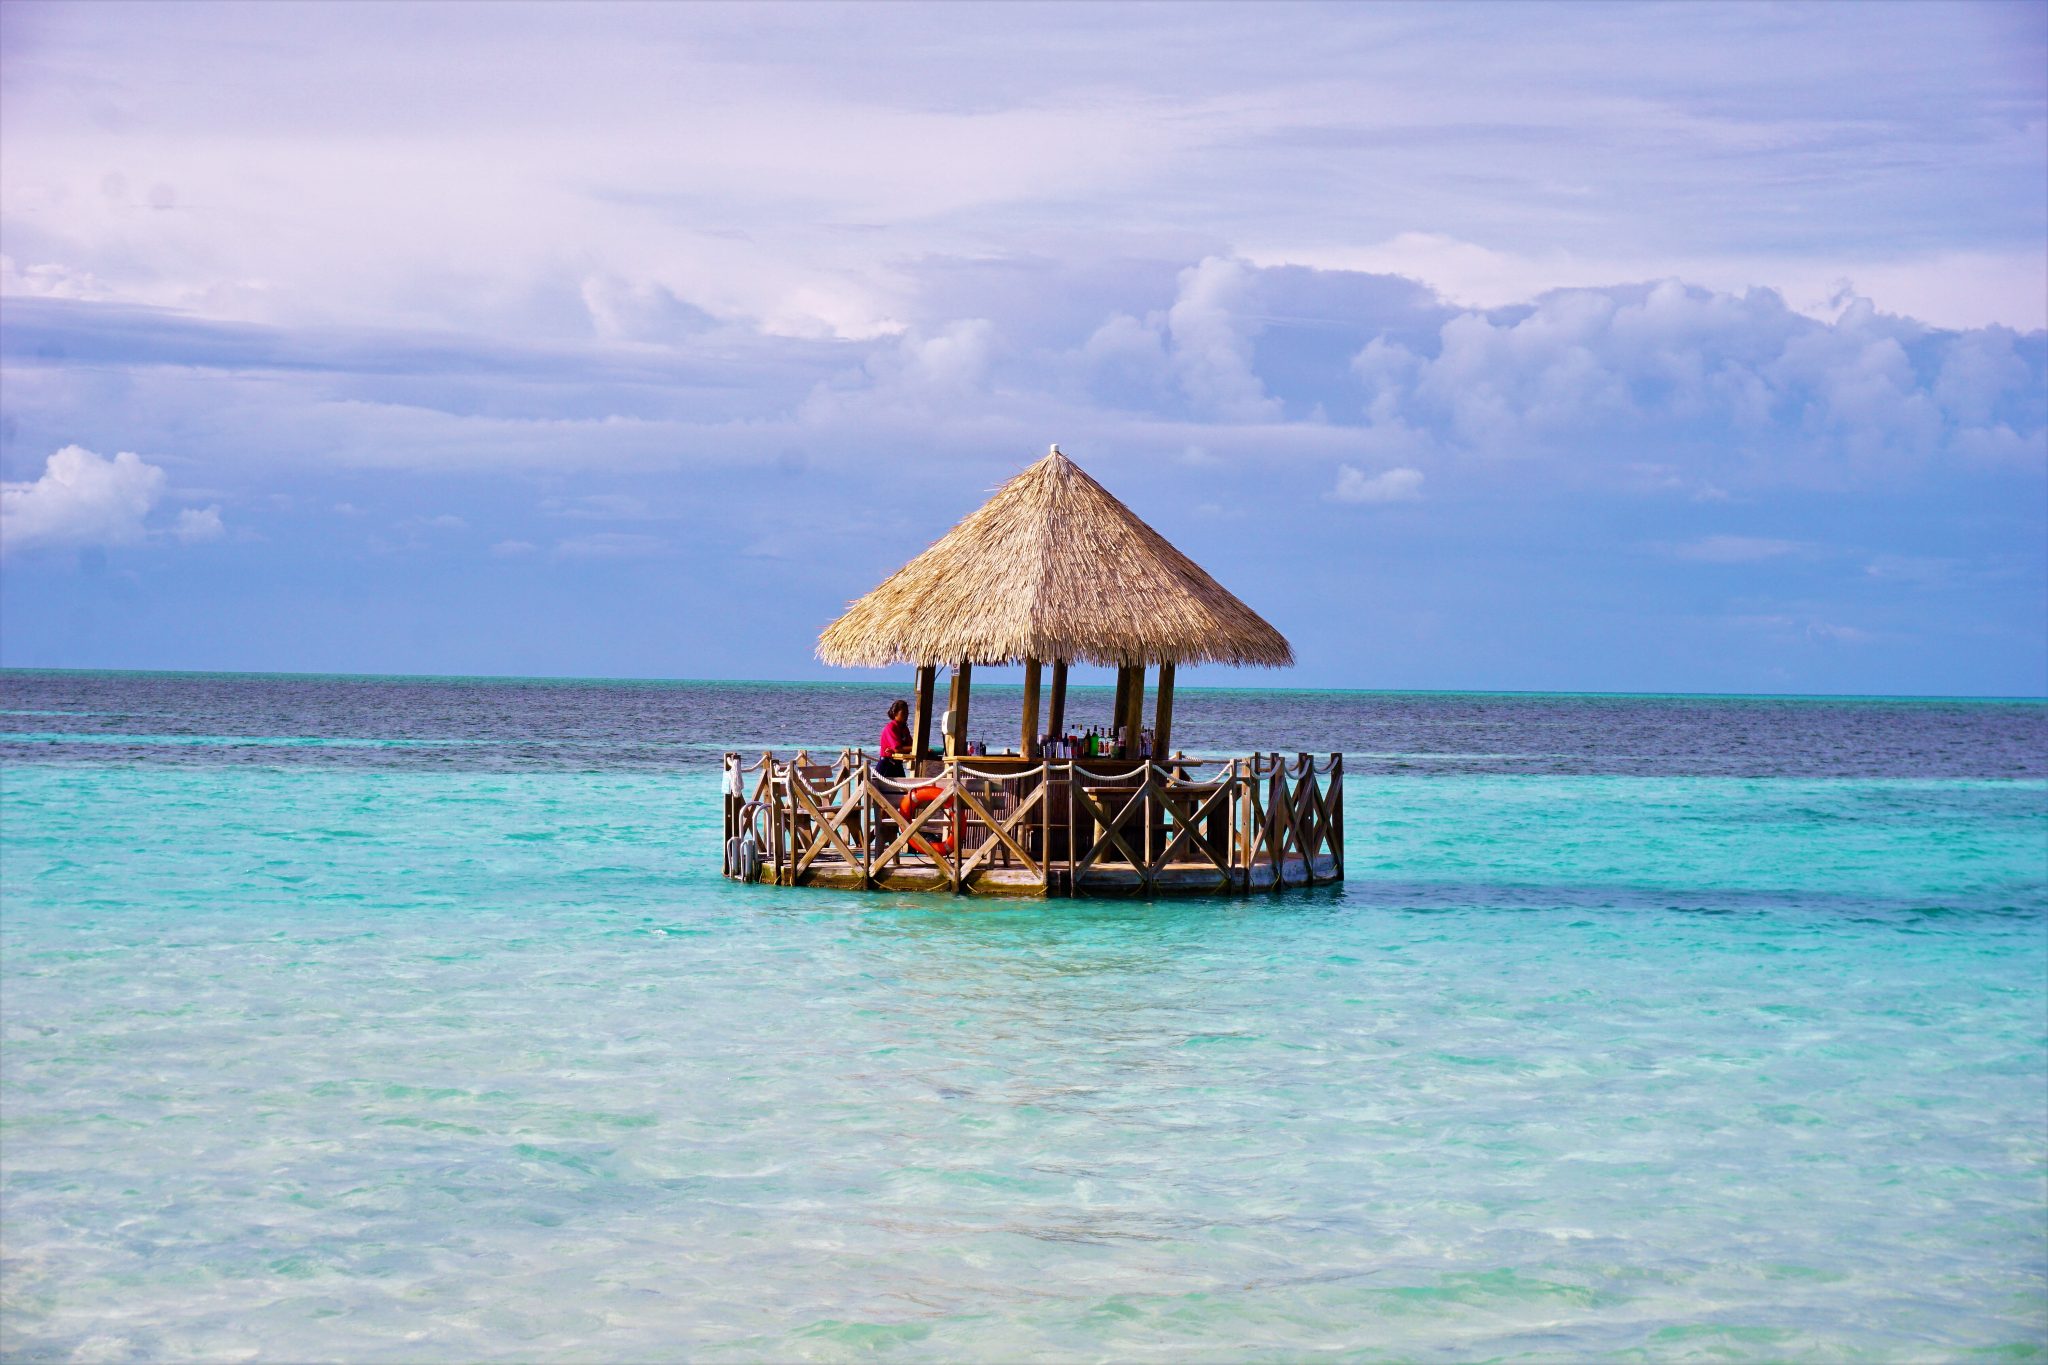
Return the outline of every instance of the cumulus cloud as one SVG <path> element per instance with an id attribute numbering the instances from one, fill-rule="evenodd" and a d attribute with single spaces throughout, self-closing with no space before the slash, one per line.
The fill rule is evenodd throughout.
<path id="1" fill-rule="evenodd" d="M 2030 329 L 2048 324 L 2048 264 L 2035 249 L 1942 251 L 1906 256 L 1891 254 L 1851 257 L 1832 251 L 1803 259 L 1773 254 L 1653 256 L 1624 251 L 1589 255 L 1550 251 L 1503 251 L 1437 233 L 1405 232 L 1373 245 L 1328 247 L 1262 246 L 1246 251 L 1260 265 L 1302 264 L 1327 270 L 1395 274 L 1422 281 L 1461 307 L 1484 310 L 1513 306 L 1555 290 L 1605 287 L 1615 282 L 1677 276 L 1719 291 L 1738 293 L 1766 281 L 1802 313 L 1826 319 L 1838 314 L 1841 284 L 1880 301 L 1888 311 L 1909 315 L 1943 327 L 1968 328 L 1996 322 Z"/>
<path id="2" fill-rule="evenodd" d="M 76 271 L 55 262 L 21 266 L 10 255 L 0 254 L 0 295 L 12 297 L 42 297 L 77 300 L 107 300 L 118 296 L 90 272 Z"/>
<path id="3" fill-rule="evenodd" d="M 1421 470 L 1403 467 L 1389 469 L 1371 476 L 1355 467 L 1347 464 L 1340 467 L 1333 497 L 1339 501 L 1358 503 L 1382 503 L 1419 500 L 1425 476 Z"/>
<path id="4" fill-rule="evenodd" d="M 189 508 L 181 510 L 172 528 L 172 534 L 180 543 L 193 544 L 217 540 L 225 536 L 225 528 L 218 505 L 201 508 Z"/>
<path id="5" fill-rule="evenodd" d="M 1668 281 L 1652 286 L 1558 291 L 1521 308 L 1455 314 L 1424 344 L 1378 339 L 1359 350 L 1352 363 L 1367 424 L 1430 432 L 1458 451 L 1494 456 L 1571 455 L 1581 461 L 1651 443 L 1665 451 L 1690 450 L 1709 462 L 1739 463 L 1749 478 L 1852 481 L 1952 451 L 1993 461 L 2036 458 L 2048 451 L 2048 346 L 1995 327 L 1956 335 L 1878 312 L 1867 300 L 1853 300 L 1832 324 L 1800 315 L 1768 289 L 1730 295 Z"/>
<path id="6" fill-rule="evenodd" d="M 0 484 L 0 546 L 10 552 L 46 547 L 125 544 L 143 539 L 145 520 L 167 486 L 164 471 L 131 452 L 120 452 L 110 460 L 78 445 L 69 445 L 50 455 L 38 480 Z"/>
<path id="7" fill-rule="evenodd" d="M 716 325 L 714 317 L 682 299 L 666 286 L 655 281 L 631 281 L 612 276 L 594 276 L 583 280 L 579 293 L 597 335 L 611 340 L 666 342 L 699 333 Z"/>
<path id="8" fill-rule="evenodd" d="M 956 413 L 986 407 L 989 375 L 999 349 L 999 333 L 991 320 L 976 318 L 952 320 L 932 329 L 909 329 L 869 350 L 859 370 L 845 372 L 817 386 L 802 406 L 805 418 L 814 423 L 835 425 L 863 415 Z"/>
<path id="9" fill-rule="evenodd" d="M 1166 454 L 1198 445 L 1226 463 L 1318 453 L 1367 468 L 1435 468 L 1468 457 L 1546 462 L 1564 481 L 1723 500 L 1775 484 L 1846 486 L 1877 481 L 1951 454 L 1984 469 L 2039 466 L 2048 452 L 2048 338 L 1993 328 L 1944 333 L 1851 299 L 1832 322 L 1802 315 L 1766 289 L 1731 295 L 1676 283 L 1564 291 L 1510 309 L 1453 309 L 1411 281 L 1207 257 L 1180 270 L 1133 271 L 1063 302 L 1056 330 L 1013 298 L 1023 286 L 1003 273 L 949 264 L 947 305 L 986 311 L 919 323 L 892 337 L 827 343 L 717 331 L 658 349 L 597 341 L 546 347 L 416 333 L 260 328 L 102 304 L 42 299 L 14 303 L 1 339 L 19 412 L 30 373 L 58 400 L 67 382 L 83 390 L 85 363 L 128 369 L 138 407 L 166 414 L 190 391 L 179 417 L 221 444 L 246 445 L 256 433 L 222 429 L 224 419 L 262 425 L 349 464 L 665 466 L 676 458 L 761 462 L 786 451 L 922 446 L 1026 452 L 1054 439 Z M 266 372 L 231 405 L 186 378 L 194 372 Z M 338 383 L 351 401 L 324 401 Z"/>
<path id="10" fill-rule="evenodd" d="M 1198 411 L 1234 420 L 1262 420 L 1279 415 L 1279 404 L 1267 394 L 1255 370 L 1250 335 L 1244 319 L 1253 271 L 1241 261 L 1212 256 L 1181 274 L 1178 297 L 1166 315 L 1166 331 L 1170 338 L 1173 368 L 1181 388 Z"/>

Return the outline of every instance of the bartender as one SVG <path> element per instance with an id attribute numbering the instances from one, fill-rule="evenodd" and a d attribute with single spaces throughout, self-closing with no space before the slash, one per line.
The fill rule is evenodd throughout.
<path id="1" fill-rule="evenodd" d="M 908 722 L 909 706 L 906 700 L 898 699 L 891 703 L 878 743 L 880 760 L 876 768 L 877 775 L 889 778 L 903 778 L 906 774 L 902 759 L 915 757 L 912 736 Z"/>

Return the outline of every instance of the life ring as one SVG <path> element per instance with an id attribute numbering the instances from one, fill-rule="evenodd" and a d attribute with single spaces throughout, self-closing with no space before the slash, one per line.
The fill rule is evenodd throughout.
<path id="1" fill-rule="evenodd" d="M 950 810 L 954 804 L 952 793 L 946 788 L 935 785 L 926 785 L 906 793 L 898 805 L 898 811 L 907 824 L 912 822 L 922 808 L 934 802 L 941 802 L 945 810 Z M 949 827 L 946 836 L 938 841 L 929 840 L 921 833 L 911 835 L 910 841 L 918 850 L 935 859 L 951 854 L 954 844 Z"/>

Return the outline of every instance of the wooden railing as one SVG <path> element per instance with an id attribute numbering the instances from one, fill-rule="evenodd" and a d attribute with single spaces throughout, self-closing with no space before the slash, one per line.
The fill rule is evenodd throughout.
<path id="1" fill-rule="evenodd" d="M 801 751 L 786 759 L 767 751 L 751 764 L 738 753 L 725 754 L 727 873 L 781 884 L 1043 896 L 1249 891 L 1332 881 L 1343 877 L 1342 755 L 1283 757 L 1276 753 L 1229 760 L 1022 760 L 1012 757 L 927 760 L 913 777 L 883 777 L 863 752 L 844 749 L 826 761 Z"/>

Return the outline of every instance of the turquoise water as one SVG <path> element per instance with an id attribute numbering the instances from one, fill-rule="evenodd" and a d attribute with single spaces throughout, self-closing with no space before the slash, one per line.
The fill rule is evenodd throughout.
<path id="1" fill-rule="evenodd" d="M 3 772 L 0 1347 L 10 1359 L 931 1358 L 1298 1359 L 2039 1358 L 2048 1324 L 2048 784 L 2038 780 L 1374 774 L 1348 782 L 1349 879 L 1342 887 L 1243 900 L 1003 905 L 734 886 L 716 875 L 716 773 L 283 766 L 251 762 L 17 762 Z"/>

